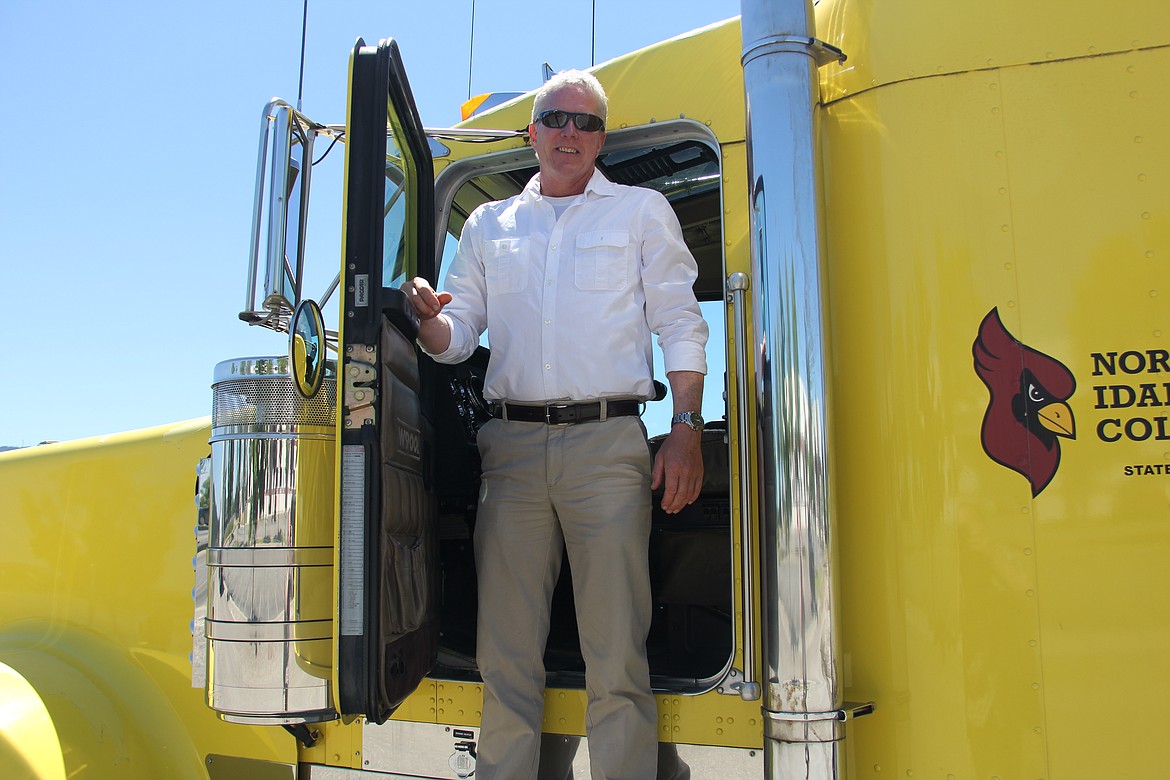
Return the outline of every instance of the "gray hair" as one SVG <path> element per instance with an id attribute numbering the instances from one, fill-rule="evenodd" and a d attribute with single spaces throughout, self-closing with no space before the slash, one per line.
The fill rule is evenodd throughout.
<path id="1" fill-rule="evenodd" d="M 608 103 L 607 96 L 600 82 L 590 73 L 579 70 L 565 70 L 556 74 L 541 86 L 537 91 L 534 99 L 532 113 L 532 121 L 536 120 L 537 115 L 542 111 L 547 101 L 552 94 L 565 87 L 577 87 L 583 89 L 594 97 L 600 115 L 603 120 L 607 119 Z"/>

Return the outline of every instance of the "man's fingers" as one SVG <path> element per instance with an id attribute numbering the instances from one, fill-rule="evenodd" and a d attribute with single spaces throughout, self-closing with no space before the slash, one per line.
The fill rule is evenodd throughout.
<path id="1" fill-rule="evenodd" d="M 662 509 L 671 515 L 680 511 L 697 500 L 698 496 L 698 491 L 692 488 L 685 490 L 678 490 L 668 491 L 664 493 L 662 504 Z"/>
<path id="2" fill-rule="evenodd" d="M 445 292 L 436 292 L 425 279 L 417 278 L 403 285 L 417 314 L 423 319 L 428 319 L 437 315 L 448 302 L 452 301 L 452 294 Z"/>
<path id="3" fill-rule="evenodd" d="M 423 289 L 417 281 L 409 281 L 401 287 L 406 293 L 411 304 L 420 315 L 427 306 L 423 295 Z"/>
<path id="4" fill-rule="evenodd" d="M 664 511 L 671 514 L 676 513 L 695 501 L 701 492 L 701 484 L 699 480 L 682 478 L 672 480 L 668 478 L 661 505 Z"/>
<path id="5" fill-rule="evenodd" d="M 659 452 L 652 465 L 652 475 L 651 490 L 655 490 L 662 485 L 665 470 L 662 453 Z"/>
<path id="6" fill-rule="evenodd" d="M 422 314 L 432 318 L 442 309 L 434 292 L 428 288 L 418 290 L 418 298 L 423 306 Z"/>
<path id="7" fill-rule="evenodd" d="M 664 488 L 661 503 L 662 509 L 669 514 L 677 513 L 697 499 L 701 492 L 703 470 L 701 456 L 697 449 L 693 451 L 686 447 L 680 447 L 671 437 L 665 441 L 655 460 L 652 475 L 652 489 L 657 489 L 660 485 Z"/>

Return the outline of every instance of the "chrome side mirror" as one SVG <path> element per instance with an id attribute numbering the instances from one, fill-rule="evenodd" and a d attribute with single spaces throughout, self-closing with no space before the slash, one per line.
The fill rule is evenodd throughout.
<path id="1" fill-rule="evenodd" d="M 258 156 L 245 308 L 239 315 L 242 320 L 284 331 L 295 306 L 300 301 L 314 139 L 325 127 L 313 122 L 280 99 L 273 99 L 264 107 Z M 257 308 L 257 283 L 262 257 L 264 266 L 264 279 L 260 297 L 261 303 Z"/>
<path id="2" fill-rule="evenodd" d="M 312 299 L 304 299 L 297 305 L 289 327 L 290 339 L 289 349 L 290 357 L 290 370 L 295 388 L 302 397 L 309 399 L 316 395 L 321 386 L 324 377 L 326 361 L 326 333 L 321 310 Z"/>

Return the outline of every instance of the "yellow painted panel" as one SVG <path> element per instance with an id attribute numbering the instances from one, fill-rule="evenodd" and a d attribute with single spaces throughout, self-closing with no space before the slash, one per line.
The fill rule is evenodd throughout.
<path id="1" fill-rule="evenodd" d="M 1101 409 L 1095 385 L 1117 383 L 1133 388 L 1170 381 L 1169 372 L 1151 373 L 1170 333 L 1170 308 L 1162 296 L 1170 247 L 1170 149 L 1164 139 L 1170 116 L 1158 94 L 1170 75 L 1170 48 L 910 80 L 841 100 L 824 109 L 822 128 L 829 274 L 835 489 L 838 507 L 846 697 L 878 701 L 877 713 L 851 726 L 852 776 L 1059 777 L 1157 777 L 1170 757 L 1159 736 L 1170 727 L 1170 716 L 1158 712 L 1140 721 L 1086 717 L 1167 694 L 1170 609 L 1158 595 L 1170 591 L 1170 478 L 1126 476 L 1126 466 L 1170 464 L 1170 441 L 1157 440 L 1161 385 L 1148 393 L 1146 409 Z M 995 309 L 1011 337 L 1066 367 L 1078 384 L 1069 401 L 1077 438 L 1061 437 L 1051 481 L 1029 479 L 993 459 L 980 436 L 990 393 L 974 370 L 973 346 L 984 318 Z M 1145 418 L 1134 430 L 1145 441 L 1106 441 L 1098 431 L 1103 419 Z M 1094 378 L 1094 353 L 1110 353 L 1140 374 Z M 1045 449 L 1035 443 L 1021 457 L 1037 471 Z M 1017 369 L 1013 393 L 1028 386 Z"/>
<path id="2" fill-rule="evenodd" d="M 400 706 L 394 713 L 392 719 L 420 722 L 435 722 L 438 705 L 438 684 L 433 679 L 425 678 L 418 687 Z"/>
<path id="3" fill-rule="evenodd" d="M 669 742 L 751 748 L 760 748 L 762 744 L 762 714 L 760 701 L 748 702 L 737 696 L 709 692 L 700 696 L 660 696 L 660 741 Z"/>
<path id="4" fill-rule="evenodd" d="M 204 777 L 203 762 L 208 754 L 233 755 L 283 763 L 295 762 L 295 742 L 281 730 L 224 723 L 205 705 L 203 690 L 191 687 L 191 634 L 195 507 L 195 467 L 210 451 L 208 418 L 154 428 L 9 452 L 0 455 L 0 502 L 5 512 L 5 541 L 0 547 L 0 571 L 4 572 L 5 597 L 0 604 L 0 658 L 33 686 L 53 721 L 68 777 L 113 771 L 126 778 Z"/>
<path id="5" fill-rule="evenodd" d="M 607 128 L 612 130 L 685 117 L 706 124 L 724 143 L 744 140 L 743 83 L 739 57 L 742 46 L 738 19 L 730 19 L 600 64 L 593 71 L 606 90 L 610 100 Z M 474 118 L 460 126 L 517 129 L 527 127 L 531 117 L 531 94 L 501 105 Z M 453 159 L 482 153 L 484 148 L 452 141 Z"/>
<path id="6" fill-rule="evenodd" d="M 0 663 L 0 751 L 0 766 L 12 777 L 34 780 L 65 780 L 66 776 L 60 741 L 48 710 L 35 689 L 24 677 L 6 664 Z"/>
<path id="7" fill-rule="evenodd" d="M 1086 712 L 1121 710 L 1137 701 L 1159 701 L 1170 695 L 1170 566 L 1170 399 L 1170 367 L 1149 358 L 1170 350 L 1170 109 L 1164 93 L 1170 80 L 1170 48 L 1004 71 L 1003 87 L 1020 296 L 1020 339 L 1045 343 L 1045 351 L 1060 358 L 1078 379 L 1072 402 L 1078 438 L 1063 443 L 1059 473 L 1034 505 L 1043 657 L 1043 680 L 1051 777 L 1067 777 L 1160 776 L 1170 762 L 1170 748 L 1164 738 L 1170 718 L 1159 712 L 1138 719 L 1084 718 Z M 1110 376 L 1091 356 L 1117 352 L 1116 375 Z M 1098 747 L 1103 743 L 1120 747 L 1124 757 Z"/>
<path id="8" fill-rule="evenodd" d="M 746 171 L 746 142 L 737 142 L 721 145 L 723 172 L 723 224 L 725 277 L 736 272 L 750 275 L 749 223 Z M 725 363 L 728 417 L 731 478 L 730 486 L 740 485 L 743 470 L 738 458 L 739 439 L 737 423 L 740 413 L 735 387 L 736 377 L 735 311 L 730 306 L 725 309 L 726 352 L 724 356 Z M 742 670 L 744 665 L 742 576 L 739 562 L 742 558 L 741 514 L 743 510 L 738 491 L 733 489 L 731 499 L 732 505 L 731 526 L 733 562 L 732 575 L 734 622 L 734 655 L 732 661 L 735 668 Z M 753 584 L 757 590 L 760 582 L 758 536 L 748 553 L 752 566 Z M 747 364 L 749 395 L 754 381 L 751 377 L 753 351 L 749 343 L 747 350 Z M 761 673 L 759 661 L 762 655 L 757 631 L 755 653 L 757 661 L 753 679 L 759 681 Z M 751 290 L 744 294 L 745 315 L 749 330 L 751 319 Z M 698 727 L 708 732 L 713 744 L 724 744 L 713 728 Z M 757 594 L 754 613 L 757 626 L 761 624 L 761 606 Z M 673 727 L 667 727 L 663 736 L 668 741 L 675 741 Z M 673 721 L 677 714 L 673 708 L 668 711 L 664 702 L 663 710 Z M 755 430 L 754 417 L 748 421 L 748 432 Z M 750 462 L 745 469 L 754 474 L 754 465 Z M 662 701 L 668 703 L 673 697 L 664 697 Z M 748 453 L 755 453 L 755 447 L 751 446 Z M 755 506 L 749 508 L 755 518 Z M 755 737 L 762 740 L 762 731 Z M 754 502 L 756 492 L 750 493 Z M 732 731 L 740 738 L 738 729 Z"/>
<path id="9" fill-rule="evenodd" d="M 357 719 L 348 724 L 337 721 L 309 725 L 310 729 L 319 733 L 319 741 L 311 748 L 301 748 L 299 758 L 301 762 L 356 768 L 362 767 L 362 721 Z"/>
<path id="10" fill-rule="evenodd" d="M 1044 723 L 1040 697 L 1031 686 L 1040 673 L 1035 572 L 1029 494 L 1008 489 L 984 491 L 969 466 L 988 462 L 979 445 L 979 428 L 987 393 L 972 370 L 971 346 L 981 319 L 994 304 L 1015 298 L 1010 207 L 998 80 L 993 72 L 920 81 L 867 94 L 829 108 L 824 124 L 831 336 L 833 344 L 834 460 L 840 523 L 841 595 L 848 698 L 878 701 L 878 711 L 851 730 L 860 778 L 891 770 L 971 777 L 1041 777 L 1045 748 L 1032 729 Z"/>
<path id="11" fill-rule="evenodd" d="M 763 743 L 760 702 L 746 702 L 736 696 L 726 696 L 712 692 L 697 696 L 659 695 L 660 741 L 743 747 L 759 747 Z M 421 688 L 394 714 L 394 719 L 479 727 L 482 701 L 482 685 L 462 682 L 425 680 Z M 584 690 L 551 688 L 545 691 L 545 706 L 542 729 L 546 733 L 584 736 L 587 696 Z M 429 704 L 428 687 L 438 702 L 437 719 Z"/>
<path id="12" fill-rule="evenodd" d="M 548 689 L 545 693 L 545 707 L 542 730 L 547 733 L 585 735 L 585 714 L 587 703 L 585 690 Z"/>
<path id="13" fill-rule="evenodd" d="M 482 705 L 482 685 L 473 683 L 449 681 L 438 681 L 436 685 L 437 718 L 435 722 L 463 726 L 476 726 L 480 724 Z"/>
<path id="14" fill-rule="evenodd" d="M 750 273 L 750 263 L 748 195 L 749 191 L 746 172 L 746 143 L 742 141 L 728 143 L 720 136 L 723 171 L 723 225 L 725 270 L 727 274 L 737 272 Z M 729 328 L 727 332 L 731 334 L 733 330 Z"/>
<path id="15" fill-rule="evenodd" d="M 398 720 L 478 727 L 481 719 L 483 692 L 483 684 L 427 678 L 395 713 L 393 719 Z M 584 690 L 547 689 L 545 693 L 544 731 L 550 733 L 583 735 L 586 698 Z"/>
<path id="16" fill-rule="evenodd" d="M 820 38 L 844 50 L 849 59 L 843 64 L 826 66 L 822 80 L 822 96 L 829 101 L 889 83 L 944 74 L 1012 66 L 1027 63 L 1043 63 L 1170 44 L 1170 5 L 1161 0 L 1133 0 L 1122 5 L 1096 0 L 1076 3 L 1003 0 L 957 3 L 914 0 L 839 0 L 821 2 L 816 6 L 817 32 Z"/>

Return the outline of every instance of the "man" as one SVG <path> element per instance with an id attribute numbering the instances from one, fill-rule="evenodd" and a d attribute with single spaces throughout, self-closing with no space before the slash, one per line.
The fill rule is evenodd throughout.
<path id="1" fill-rule="evenodd" d="M 549 626 L 550 601 L 565 548 L 571 565 L 588 695 L 586 722 L 593 778 L 652 780 L 656 775 L 657 707 L 650 690 L 645 644 L 651 617 L 648 553 L 651 489 L 663 487 L 662 509 L 674 514 L 698 497 L 702 480 L 700 410 L 707 332 L 692 290 L 698 269 L 683 241 L 678 221 L 660 192 L 612 184 L 594 166 L 605 139 L 606 97 L 595 77 L 571 70 L 552 78 L 536 95 L 528 133 L 540 170 L 519 196 L 479 207 L 467 221 L 442 293 L 420 278 L 404 285 L 421 320 L 418 342 L 437 361 L 452 363 L 468 358 L 486 328 L 492 349 L 483 391 L 496 416 L 479 431 L 482 483 L 474 540 L 480 594 L 477 659 L 485 687 L 476 776 L 484 780 L 537 778 L 545 676 L 542 659 Z M 653 397 L 651 333 L 658 333 L 677 419 L 651 466 L 639 403 Z"/>

